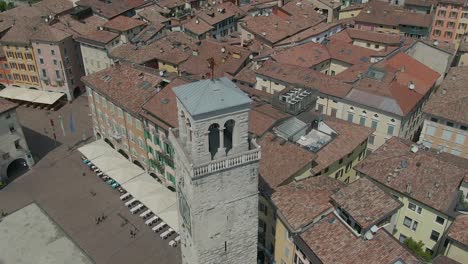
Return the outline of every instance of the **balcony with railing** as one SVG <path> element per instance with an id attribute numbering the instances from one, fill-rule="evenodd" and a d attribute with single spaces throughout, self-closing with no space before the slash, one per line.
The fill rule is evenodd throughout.
<path id="1" fill-rule="evenodd" d="M 193 168 L 193 175 L 196 177 L 223 170 L 251 162 L 260 160 L 261 154 L 260 147 L 240 154 L 213 161 L 197 166 Z"/>

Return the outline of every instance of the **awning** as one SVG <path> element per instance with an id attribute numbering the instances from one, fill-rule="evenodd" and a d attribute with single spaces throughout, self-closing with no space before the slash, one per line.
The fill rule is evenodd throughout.
<path id="1" fill-rule="evenodd" d="M 0 97 L 6 98 L 8 99 L 25 101 L 34 103 L 43 104 L 47 104 L 49 105 L 55 103 L 59 99 L 65 95 L 65 94 L 58 92 L 51 92 L 31 89 L 16 87 L 7 87 L 0 91 Z"/>
<path id="2" fill-rule="evenodd" d="M 168 189 L 157 181 L 143 170 L 128 160 L 102 140 L 98 140 L 77 149 L 89 160 L 102 171 L 107 175 L 119 183 L 126 191 L 143 204 L 172 228 L 177 232 L 179 230 L 176 194 Z"/>

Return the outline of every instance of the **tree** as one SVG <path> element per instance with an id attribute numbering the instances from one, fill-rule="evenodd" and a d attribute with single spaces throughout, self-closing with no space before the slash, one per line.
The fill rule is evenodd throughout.
<path id="1" fill-rule="evenodd" d="M 430 261 L 432 260 L 432 256 L 431 254 L 426 252 L 422 249 L 424 248 L 424 243 L 421 241 L 417 242 L 410 237 L 411 238 L 407 238 L 404 243 L 411 251 L 426 261 Z"/>
<path id="2" fill-rule="evenodd" d="M 9 2 L 7 5 L 7 9 L 11 9 L 15 7 L 14 2 Z"/>
<path id="3" fill-rule="evenodd" d="M 2 12 L 6 10 L 7 8 L 7 4 L 4 0 L 0 0 L 0 12 Z"/>

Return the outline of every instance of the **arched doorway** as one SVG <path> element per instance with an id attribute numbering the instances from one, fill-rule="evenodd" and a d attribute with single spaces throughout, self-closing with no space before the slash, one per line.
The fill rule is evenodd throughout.
<path id="1" fill-rule="evenodd" d="M 144 169 L 143 165 L 137 160 L 134 160 L 133 163 L 139 167 L 143 169 Z"/>
<path id="2" fill-rule="evenodd" d="M 96 137 L 98 140 L 102 138 L 101 134 L 100 133 L 96 133 Z"/>
<path id="3" fill-rule="evenodd" d="M 235 124 L 235 121 L 231 119 L 226 122 L 224 126 L 224 146 L 227 154 L 232 148 L 234 139 L 233 137 Z"/>
<path id="4" fill-rule="evenodd" d="M 219 125 L 215 123 L 216 124 L 212 124 L 209 128 L 209 151 L 211 154 L 211 158 L 213 159 L 218 150 L 219 146 L 220 148 L 219 131 Z"/>
<path id="5" fill-rule="evenodd" d="M 129 157 L 127 153 L 121 149 L 119 149 L 118 152 L 119 153 L 127 159 L 129 159 Z"/>
<path id="6" fill-rule="evenodd" d="M 76 98 L 80 96 L 81 95 L 81 91 L 80 87 L 75 87 L 73 91 L 73 97 Z"/>
<path id="7" fill-rule="evenodd" d="M 104 141 L 113 148 L 115 149 L 114 145 L 112 143 L 109 139 L 105 138 Z"/>
<path id="8" fill-rule="evenodd" d="M 29 168 L 25 159 L 21 158 L 20 158 L 13 161 L 8 165 L 7 170 L 7 177 L 8 181 L 10 181 L 22 175 L 28 171 L 30 169 Z"/>

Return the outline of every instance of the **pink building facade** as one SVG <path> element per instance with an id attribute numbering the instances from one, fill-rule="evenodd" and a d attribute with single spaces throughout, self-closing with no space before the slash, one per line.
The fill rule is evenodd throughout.
<path id="1" fill-rule="evenodd" d="M 74 41 L 73 37 L 71 35 L 59 41 L 54 41 L 32 40 L 32 44 L 36 59 L 38 72 L 40 77 L 41 89 L 47 91 L 60 92 L 66 94 L 68 100 L 71 101 L 85 90 L 83 83 L 81 82 L 81 78 L 84 74 L 82 63 L 80 48 L 78 43 Z"/>
<path id="2" fill-rule="evenodd" d="M 437 6 L 431 34 L 431 38 L 434 40 L 446 42 L 451 43 L 456 43 L 463 39 L 465 33 L 467 28 L 468 18 L 468 9 L 463 8 L 463 2 L 451 1 L 442 1 L 437 4 Z"/>

